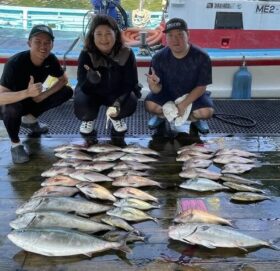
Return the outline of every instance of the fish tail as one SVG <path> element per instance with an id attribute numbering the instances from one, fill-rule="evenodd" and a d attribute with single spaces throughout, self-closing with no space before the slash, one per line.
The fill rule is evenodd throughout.
<path id="1" fill-rule="evenodd" d="M 121 243 L 121 244 L 117 249 L 126 253 L 127 253 L 131 254 L 132 252 L 132 250 L 128 247 L 126 243 L 128 238 L 129 238 L 130 233 L 128 233 L 124 239 Z"/>

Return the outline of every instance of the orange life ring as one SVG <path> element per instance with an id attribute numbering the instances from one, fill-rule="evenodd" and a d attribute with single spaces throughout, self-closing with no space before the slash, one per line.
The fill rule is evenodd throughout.
<path id="1" fill-rule="evenodd" d="M 122 31 L 122 37 L 123 41 L 127 46 L 134 47 L 139 46 L 141 45 L 140 38 L 140 32 L 144 30 L 142 28 L 138 28 L 134 27 L 132 28 L 128 28 L 124 31 Z M 146 30 L 147 34 L 146 41 L 149 46 L 153 46 L 157 44 L 161 43 L 163 34 L 162 31 L 162 26 L 160 26 L 155 29 L 151 30 L 153 29 Z"/>

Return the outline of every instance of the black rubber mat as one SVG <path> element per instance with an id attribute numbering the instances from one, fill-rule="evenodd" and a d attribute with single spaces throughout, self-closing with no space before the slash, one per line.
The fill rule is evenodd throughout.
<path id="1" fill-rule="evenodd" d="M 223 118 L 224 120 L 219 119 L 215 117 L 208 121 L 210 129 L 210 133 L 219 134 L 236 134 L 259 135 L 280 135 L 280 117 L 279 112 L 280 104 L 280 100 L 214 100 L 215 110 L 217 117 Z M 47 112 L 40 117 L 40 121 L 41 121 L 49 125 L 49 136 L 78 135 L 79 131 L 80 121 L 75 116 L 73 110 L 73 102 L 70 101 L 58 107 Z M 153 134 L 153 131 L 149 130 L 147 126 L 147 122 L 151 115 L 145 111 L 143 101 L 139 101 L 136 113 L 125 120 L 128 126 L 127 136 L 135 137 L 144 135 L 149 136 Z M 104 106 L 100 111 L 97 119 L 95 123 L 95 127 L 98 132 L 98 136 L 102 136 L 106 137 L 110 135 L 110 129 L 106 130 L 105 126 L 106 122 L 105 113 L 106 108 Z M 27 134 L 29 131 L 23 128 L 21 128 L 20 134 Z M 252 120 L 256 122 L 255 126 L 251 127 L 245 127 L 252 124 Z M 236 116 L 227 117 L 224 115 L 219 115 L 221 114 L 238 115 Z M 235 122 L 237 125 L 227 123 L 228 120 Z M 244 117 L 249 119 L 244 119 Z"/>

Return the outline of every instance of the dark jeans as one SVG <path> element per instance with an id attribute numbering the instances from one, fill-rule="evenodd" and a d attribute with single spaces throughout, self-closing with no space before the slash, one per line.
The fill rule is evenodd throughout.
<path id="1" fill-rule="evenodd" d="M 47 98 L 39 103 L 33 102 L 32 98 L 28 98 L 16 103 L 6 105 L 2 107 L 3 121 L 9 136 L 12 142 L 19 142 L 19 136 L 18 136 L 20 128 L 21 122 L 21 117 L 28 114 L 32 114 L 34 117 L 38 117 L 43 113 L 50 109 L 58 106 L 68 100 L 73 96 L 73 92 L 72 88 L 68 86 L 64 86 L 62 89 Z"/>
<path id="2" fill-rule="evenodd" d="M 112 106 L 113 102 L 111 98 L 102 97 L 98 95 L 87 95 L 78 88 L 76 88 L 74 98 L 74 111 L 77 118 L 82 121 L 91 121 L 96 119 L 98 115 L 99 110 L 102 105 L 107 106 Z M 118 116 L 112 119 L 119 120 L 126 117 L 131 115 L 135 112 L 137 104 L 137 98 L 133 92 L 131 92 L 122 103 L 120 107 L 120 112 Z"/>

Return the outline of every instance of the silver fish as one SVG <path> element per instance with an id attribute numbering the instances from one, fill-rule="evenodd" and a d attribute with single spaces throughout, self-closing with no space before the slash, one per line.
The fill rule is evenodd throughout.
<path id="1" fill-rule="evenodd" d="M 87 150 L 88 152 L 103 153 L 109 152 L 122 151 L 122 149 L 120 147 L 116 146 L 106 143 L 97 143 L 99 144 L 95 144 L 88 147 Z"/>
<path id="2" fill-rule="evenodd" d="M 55 186 L 53 185 L 60 186 L 75 186 L 82 181 L 77 180 L 68 176 L 60 175 L 56 175 L 56 176 L 48 178 L 40 184 L 42 185 L 40 186 Z"/>
<path id="3" fill-rule="evenodd" d="M 134 144 L 132 144 L 123 148 L 122 151 L 128 153 L 138 154 L 151 155 L 160 156 L 160 153 L 156 151 L 149 148 Z"/>
<path id="4" fill-rule="evenodd" d="M 190 168 L 207 168 L 213 163 L 212 160 L 208 160 L 199 158 L 192 158 L 184 162 L 183 166 L 182 167 L 183 170 Z"/>
<path id="5" fill-rule="evenodd" d="M 96 162 L 97 161 L 112 161 L 112 162 L 117 160 L 121 158 L 121 157 L 125 155 L 125 153 L 124 152 L 116 151 L 115 152 L 99 153 L 94 156 L 92 160 Z"/>
<path id="6" fill-rule="evenodd" d="M 264 193 L 264 191 L 260 189 L 255 188 L 244 184 L 239 184 L 232 182 L 224 182 L 223 185 L 228 187 L 234 190 L 239 191 L 245 192 L 249 192 Z"/>
<path id="7" fill-rule="evenodd" d="M 108 169 L 113 168 L 111 167 L 115 166 L 115 163 L 109 162 L 104 162 L 99 161 L 101 162 L 82 162 L 74 166 L 76 170 L 80 169 L 85 170 L 90 170 L 94 171 L 101 172 Z"/>
<path id="8" fill-rule="evenodd" d="M 224 166 L 221 172 L 222 173 L 224 174 L 225 173 L 239 174 L 243 173 L 247 171 L 250 171 L 251 169 L 256 167 L 256 165 L 252 164 L 245 164 L 229 163 Z"/>
<path id="9" fill-rule="evenodd" d="M 133 208 L 129 207 L 124 207 L 120 208 L 118 207 L 107 211 L 106 213 L 109 215 L 118 217 L 124 219 L 128 221 L 135 221 L 137 222 L 147 220 L 152 220 L 156 222 L 157 224 L 157 219 L 152 217 L 148 215 L 144 212 L 138 209 Z"/>
<path id="10" fill-rule="evenodd" d="M 201 178 L 205 178 L 209 179 L 216 180 L 220 179 L 221 175 L 220 173 L 214 172 L 206 169 L 198 168 L 190 168 L 186 169 L 183 169 L 185 170 L 179 173 L 179 176 L 183 178 L 189 178 L 191 179 L 201 177 Z"/>
<path id="11" fill-rule="evenodd" d="M 118 162 L 113 168 L 115 170 L 146 170 L 153 169 L 155 168 L 150 165 L 149 165 L 134 161 L 120 161 L 122 162 Z"/>
<path id="12" fill-rule="evenodd" d="M 75 195 L 79 190 L 75 187 L 57 186 L 45 186 L 37 191 L 32 195 L 32 199 L 33 198 L 45 196 L 51 197 L 62 196 L 70 196 L 68 197 Z"/>
<path id="13" fill-rule="evenodd" d="M 177 154 L 179 154 L 186 151 L 197 151 L 201 153 L 212 153 L 212 149 L 211 151 L 208 147 L 197 145 L 192 144 L 194 145 L 189 145 L 181 147 L 177 152 Z"/>
<path id="14" fill-rule="evenodd" d="M 114 170 L 107 174 L 109 175 L 106 176 L 113 178 L 114 178 L 120 177 L 128 175 L 141 176 L 149 176 L 149 173 L 146 171 L 126 170 L 128 171 L 122 170 Z"/>
<path id="15" fill-rule="evenodd" d="M 69 158 L 67 160 L 67 158 L 65 159 L 61 159 L 54 163 L 53 166 L 56 167 L 74 167 L 82 162 L 84 160 Z"/>
<path id="16" fill-rule="evenodd" d="M 128 232 L 122 231 L 112 231 L 105 233 L 102 237 L 104 240 L 112 242 L 120 242 L 125 239 L 127 243 L 135 242 L 137 241 L 146 242 L 146 237 L 144 236 L 139 235 L 134 232 L 126 233 Z"/>
<path id="17" fill-rule="evenodd" d="M 16 245 L 25 250 L 31 252 L 47 256 L 66 256 L 83 254 L 89 256 L 90 256 L 94 253 L 105 251 L 111 249 L 121 250 L 127 252 L 131 250 L 122 243 L 114 242 L 109 242 L 99 239 L 88 234 L 68 229 L 58 228 L 43 228 L 41 229 L 27 228 L 23 229 L 15 230 L 8 234 L 8 238 Z"/>
<path id="18" fill-rule="evenodd" d="M 10 226 L 14 229 L 20 229 L 28 227 L 37 228 L 60 227 L 74 229 L 85 232 L 93 233 L 106 230 L 106 231 L 114 229 L 114 227 L 101 223 L 82 217 L 76 215 L 68 214 L 63 212 L 51 211 L 38 211 L 26 213 L 22 215 L 14 220 L 10 222 Z"/>
<path id="19" fill-rule="evenodd" d="M 201 210 L 194 209 L 190 209 L 188 210 L 183 212 L 179 214 L 175 217 L 174 222 L 181 223 L 201 223 L 216 224 L 220 224 L 225 225 L 232 226 L 231 222 L 228 220 L 221 217 L 217 216 L 205 211 Z"/>
<path id="20" fill-rule="evenodd" d="M 158 202 L 158 199 L 155 197 L 139 189 L 131 187 L 124 187 L 126 188 L 121 188 L 116 191 L 113 193 L 116 197 L 121 198 L 126 198 L 130 197 L 140 199 L 145 201 L 146 200 L 155 201 L 153 202 Z"/>
<path id="21" fill-rule="evenodd" d="M 112 195 L 110 191 L 104 187 L 95 183 L 89 183 L 87 184 L 77 184 L 77 188 L 86 195 L 92 198 L 95 198 L 105 200 L 109 200 L 115 202 L 116 200 L 116 198 Z"/>
<path id="22" fill-rule="evenodd" d="M 153 186 L 155 186 L 162 187 L 160 183 L 152 180 L 148 178 L 141 176 L 126 175 L 126 176 L 119 177 L 115 179 L 112 183 L 113 187 L 114 186 L 128 187 L 126 186 L 134 187 Z"/>
<path id="23" fill-rule="evenodd" d="M 137 230 L 128 223 L 128 222 L 121 218 L 113 216 L 107 215 L 103 216 L 101 219 L 102 223 L 103 222 L 114 227 L 120 228 L 126 231 L 131 232 L 140 232 Z"/>
<path id="24" fill-rule="evenodd" d="M 32 198 L 16 209 L 16 214 L 21 214 L 34 211 L 43 211 L 48 210 L 68 212 L 74 212 L 81 215 L 86 214 L 102 213 L 112 208 L 112 206 L 98 203 L 81 198 L 61 197 L 40 197 L 36 198 Z"/>
<path id="25" fill-rule="evenodd" d="M 171 239 L 178 240 L 192 245 L 196 244 L 212 249 L 219 247 L 226 248 L 238 248 L 246 251 L 247 248 L 259 247 L 263 246 L 271 248 L 278 249 L 267 242 L 252 237 L 237 231 L 233 229 L 230 229 L 224 226 L 211 224 L 193 223 L 189 223 L 176 226 L 170 226 L 168 234 Z"/>
<path id="26" fill-rule="evenodd" d="M 41 176 L 44 177 L 53 177 L 57 175 L 69 175 L 76 170 L 72 169 L 74 168 L 68 167 L 53 167 L 41 173 Z"/>
<path id="27" fill-rule="evenodd" d="M 158 159 L 151 157 L 148 156 L 143 154 L 135 154 L 129 153 L 131 154 L 127 154 L 121 157 L 120 160 L 125 161 L 130 161 L 143 163 L 150 162 L 157 162 L 158 160 Z"/>
<path id="28" fill-rule="evenodd" d="M 54 152 L 62 152 L 68 150 L 84 150 L 88 149 L 83 145 L 77 144 L 64 144 L 60 145 L 54 148 Z"/>
<path id="29" fill-rule="evenodd" d="M 254 153 L 238 149 L 234 149 L 224 148 L 225 149 L 221 149 L 217 151 L 215 155 L 217 156 L 218 155 L 231 155 L 245 157 L 258 157 L 261 155 Z"/>
<path id="30" fill-rule="evenodd" d="M 221 180 L 229 182 L 233 182 L 243 184 L 258 184 L 258 182 L 253 180 L 249 180 L 249 179 L 236 175 L 230 174 L 222 174 L 220 178 Z"/>
<path id="31" fill-rule="evenodd" d="M 124 198 L 122 199 L 117 201 L 113 203 L 114 206 L 121 207 L 130 207 L 142 210 L 149 210 L 155 208 L 159 208 L 162 206 L 158 205 L 151 204 L 145 201 L 139 199 L 133 198 Z"/>
<path id="32" fill-rule="evenodd" d="M 229 188 L 222 185 L 218 183 L 208 179 L 202 178 L 197 178 L 199 179 L 194 179 L 188 180 L 179 185 L 182 188 L 190 190 L 205 192 L 208 191 L 213 191 L 228 190 Z"/>
<path id="33" fill-rule="evenodd" d="M 71 177 L 78 180 L 86 182 L 112 182 L 113 180 L 113 179 L 103 174 L 97 172 L 86 170 L 77 170 L 70 174 L 70 178 Z"/>
<path id="34" fill-rule="evenodd" d="M 77 150 L 65 150 L 67 151 L 60 152 L 56 152 L 55 155 L 57 157 L 65 159 L 76 159 L 92 161 L 92 156 L 81 151 Z"/>
<path id="35" fill-rule="evenodd" d="M 213 160 L 215 163 L 224 164 L 234 163 L 243 164 L 252 164 L 256 161 L 246 158 L 235 155 L 218 155 L 220 156 L 216 156 Z"/>
<path id="36" fill-rule="evenodd" d="M 238 192 L 234 194 L 233 194 L 231 198 L 231 200 L 245 202 L 254 202 L 259 201 L 272 199 L 268 196 L 262 195 L 250 192 Z"/>

